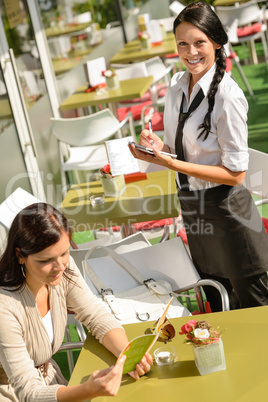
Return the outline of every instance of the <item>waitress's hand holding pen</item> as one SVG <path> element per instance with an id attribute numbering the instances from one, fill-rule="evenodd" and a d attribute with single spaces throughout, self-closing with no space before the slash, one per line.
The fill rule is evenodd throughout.
<path id="1" fill-rule="evenodd" d="M 161 150 L 163 146 L 163 143 L 161 139 L 154 133 L 153 132 L 152 122 L 153 121 L 149 120 L 149 130 L 145 129 L 142 131 L 140 136 L 139 143 L 141 145 L 152 148 L 153 147 L 158 148 L 156 149 Z"/>

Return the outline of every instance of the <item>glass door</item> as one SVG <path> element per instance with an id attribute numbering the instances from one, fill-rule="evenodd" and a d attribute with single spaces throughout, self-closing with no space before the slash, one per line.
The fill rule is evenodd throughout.
<path id="1" fill-rule="evenodd" d="M 42 97 L 46 95 L 47 91 L 35 42 L 31 22 L 26 3 L 18 0 L 0 0 L 0 10 L 1 14 L 0 23 L 0 100 L 1 104 L 0 113 L 0 150 L 1 154 L 0 167 L 0 203 L 19 186 L 32 193 L 42 200 L 46 199 L 42 178 L 38 164 L 38 153 L 32 130 L 32 123 L 29 116 L 31 111 Z M 51 109 L 49 105 L 49 112 L 51 115 Z"/>

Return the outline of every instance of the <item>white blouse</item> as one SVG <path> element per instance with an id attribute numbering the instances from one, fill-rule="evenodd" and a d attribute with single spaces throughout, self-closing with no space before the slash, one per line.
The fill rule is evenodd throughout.
<path id="1" fill-rule="evenodd" d="M 222 165 L 232 171 L 238 172 L 247 170 L 248 166 L 248 146 L 247 142 L 248 136 L 247 120 L 248 104 L 243 92 L 233 79 L 229 75 L 225 74 L 216 92 L 214 108 L 211 115 L 211 132 L 205 142 L 202 137 L 198 139 L 200 132 L 197 127 L 202 123 L 208 108 L 207 94 L 215 71 L 215 65 L 195 84 L 189 100 L 189 95 L 188 91 L 190 75 L 189 71 L 177 73 L 173 76 L 166 95 L 164 121 L 165 128 L 164 143 L 168 145 L 172 153 L 175 153 L 175 139 L 181 100 L 183 91 L 185 95 L 184 111 L 186 111 L 201 87 L 205 95 L 205 97 L 197 109 L 190 115 L 185 124 L 183 132 L 183 144 L 185 160 L 192 163 L 207 165 Z M 219 184 L 203 180 L 188 176 L 190 191 L 213 187 Z M 177 181 L 179 186 L 179 179 L 177 174 Z"/>
<path id="2" fill-rule="evenodd" d="M 54 336 L 53 330 L 53 326 L 51 313 L 50 309 L 47 314 L 42 318 L 43 323 L 49 336 L 49 337 L 51 344 L 53 344 Z"/>

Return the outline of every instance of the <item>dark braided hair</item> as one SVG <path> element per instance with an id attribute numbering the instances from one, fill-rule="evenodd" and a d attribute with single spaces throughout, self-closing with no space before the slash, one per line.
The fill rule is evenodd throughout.
<path id="1" fill-rule="evenodd" d="M 207 95 L 208 101 L 208 110 L 201 125 L 197 128 L 202 130 L 198 137 L 199 138 L 204 135 L 203 141 L 208 137 L 211 129 L 211 114 L 213 110 L 215 102 L 215 96 L 219 85 L 224 75 L 226 66 L 226 58 L 224 46 L 222 46 L 228 42 L 228 37 L 223 27 L 221 22 L 216 14 L 208 4 L 203 2 L 198 2 L 187 5 L 176 18 L 173 25 L 173 32 L 175 33 L 177 27 L 183 22 L 187 22 L 192 24 L 202 31 L 203 33 L 217 44 L 221 45 L 221 49 L 216 49 L 215 54 L 216 69 Z"/>

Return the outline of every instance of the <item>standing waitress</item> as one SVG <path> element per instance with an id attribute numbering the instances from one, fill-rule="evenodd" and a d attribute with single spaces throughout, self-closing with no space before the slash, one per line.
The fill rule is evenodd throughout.
<path id="1" fill-rule="evenodd" d="M 166 95 L 164 123 L 165 127 L 164 141 L 146 129 L 141 132 L 139 144 L 150 147 L 153 140 L 154 157 L 129 146 L 132 154 L 137 158 L 169 168 L 177 172 L 178 195 L 192 259 L 202 279 L 216 279 L 224 285 L 230 296 L 231 308 L 239 307 L 244 308 L 268 304 L 268 283 L 267 279 L 268 261 L 268 238 L 261 219 L 250 194 L 243 185 L 248 166 L 247 125 L 248 104 L 242 91 L 230 76 L 225 73 L 225 55 L 224 46 L 229 40 L 218 17 L 208 4 L 199 2 L 188 5 L 174 20 L 174 31 L 179 57 L 188 70 L 174 74 Z M 213 312 L 221 310 L 221 302 L 217 290 L 208 286 L 205 291 Z M 160 154 L 159 150 L 178 154 L 177 160 Z M 233 299 L 238 300 L 239 304 L 232 303 Z"/>

